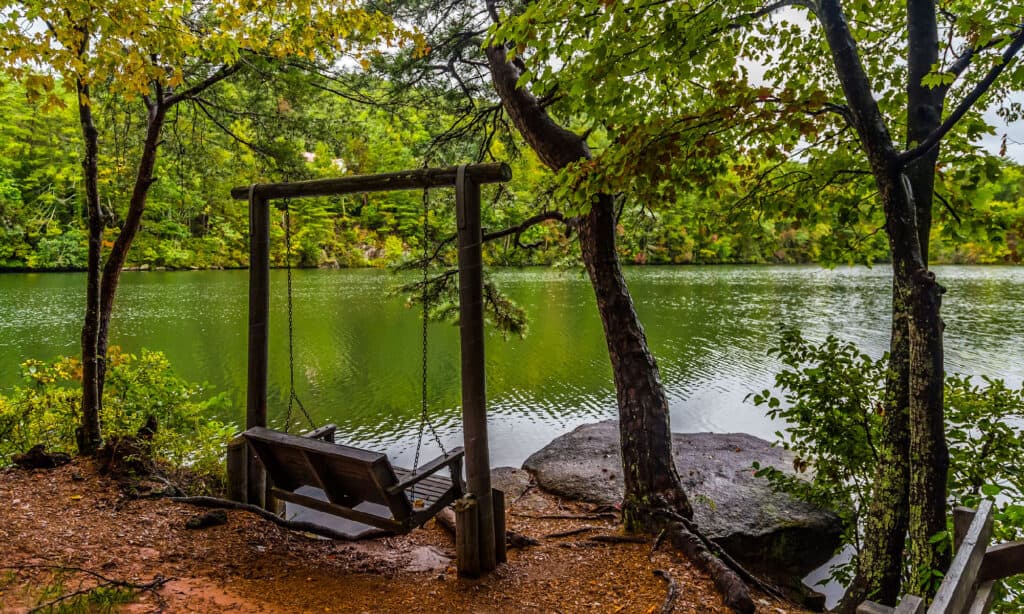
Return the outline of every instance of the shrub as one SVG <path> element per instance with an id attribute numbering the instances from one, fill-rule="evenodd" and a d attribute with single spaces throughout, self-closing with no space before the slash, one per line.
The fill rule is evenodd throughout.
<path id="1" fill-rule="evenodd" d="M 150 415 L 157 417 L 159 428 L 154 443 L 154 458 L 176 468 L 188 468 L 200 475 L 219 479 L 223 471 L 222 455 L 227 441 L 237 429 L 234 425 L 210 417 L 229 413 L 229 401 L 225 393 L 209 396 L 203 386 L 186 382 L 174 374 L 167 359 L 162 353 L 144 350 L 136 356 L 113 347 L 109 353 L 101 423 L 106 437 L 134 434 Z M 11 457 L 41 442 L 51 450 L 73 452 L 81 404 L 81 363 L 76 357 L 64 357 L 49 363 L 30 359 L 21 365 L 25 384 L 14 388 L 10 396 L 0 396 L 0 466 L 10 463 Z"/>
<path id="2" fill-rule="evenodd" d="M 752 395 L 754 404 L 767 406 L 769 416 L 787 421 L 788 429 L 776 433 L 779 445 L 796 453 L 796 469 L 805 473 L 805 480 L 769 467 L 755 469 L 776 487 L 806 501 L 835 508 L 848 523 L 841 549 L 851 545 L 859 553 L 861 533 L 859 510 L 867 503 L 878 457 L 873 443 L 880 439 L 882 405 L 888 357 L 873 359 L 854 346 L 831 336 L 818 345 L 805 340 L 797 330 L 782 327 L 779 345 L 768 352 L 779 358 L 785 367 L 775 378 L 782 397 L 768 390 Z M 1019 470 L 1019 459 L 1024 456 L 1024 389 L 1012 389 L 999 379 L 950 375 L 945 382 L 946 437 L 950 452 L 948 495 L 950 505 L 976 507 L 983 498 L 995 501 L 995 539 L 1001 541 L 1024 538 L 1024 475 Z M 1019 577 L 1002 582 L 1005 596 L 996 611 L 1020 611 L 1024 606 L 1024 581 Z M 856 564 L 856 554 L 850 562 L 832 568 L 832 578 L 848 583 Z M 951 520 L 946 535 L 952 535 Z"/>

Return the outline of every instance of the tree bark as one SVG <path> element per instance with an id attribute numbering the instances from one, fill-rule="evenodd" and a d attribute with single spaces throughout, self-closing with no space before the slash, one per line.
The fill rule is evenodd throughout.
<path id="1" fill-rule="evenodd" d="M 910 419 L 910 488 L 909 493 L 911 552 L 911 569 L 948 569 L 951 550 L 949 543 L 932 543 L 931 538 L 946 528 L 946 485 L 949 461 L 944 429 L 944 372 L 943 323 L 940 316 L 941 295 L 944 291 L 927 269 L 935 179 L 935 168 L 939 154 L 939 144 L 909 164 L 905 172 L 910 186 L 916 217 L 920 255 L 924 269 L 916 271 L 911 300 L 915 325 L 911 328 Z M 939 48 L 937 14 L 934 0 L 907 0 L 908 60 L 907 150 L 921 142 L 940 127 L 946 88 L 924 86 L 921 81 L 939 61 Z M 936 586 L 913 587 L 925 595 L 932 594 Z"/>
<path id="2" fill-rule="evenodd" d="M 103 267 L 103 273 L 101 283 L 97 343 L 97 352 L 101 359 L 98 365 L 97 390 L 101 398 L 104 389 L 106 364 L 105 359 L 109 344 L 109 330 L 114 301 L 120 278 L 131 245 L 141 226 L 149 190 L 154 181 L 154 172 L 167 108 L 159 97 L 155 101 L 149 104 L 147 110 L 147 129 L 127 214 L 120 232 Z"/>
<path id="3" fill-rule="evenodd" d="M 593 286 L 609 352 L 617 395 L 625 490 L 623 505 L 623 519 L 627 530 L 648 530 L 665 522 L 651 511 L 664 506 L 687 518 L 692 518 L 692 509 L 680 482 L 673 458 L 668 405 L 660 380 L 657 364 L 647 345 L 647 341 L 622 272 L 615 245 L 616 227 L 612 195 L 599 194 L 579 226 L 579 237 L 584 262 Z M 585 139 L 557 124 L 528 90 L 516 86 L 521 72 L 506 59 L 507 51 L 502 45 L 487 48 L 487 57 L 494 85 L 506 111 L 519 131 L 545 164 L 556 171 L 573 162 L 591 158 Z"/>
<path id="4" fill-rule="evenodd" d="M 657 364 L 648 347 L 646 338 L 621 271 L 616 246 L 616 222 L 612 196 L 601 194 L 579 227 L 579 238 L 584 262 L 594 289 L 611 362 L 618 403 L 620 440 L 625 486 L 622 514 L 624 526 L 628 531 L 649 530 L 661 522 L 649 513 L 654 508 L 668 508 L 692 520 L 692 509 L 681 486 L 673 458 L 668 402 L 661 384 Z"/>
<path id="5" fill-rule="evenodd" d="M 931 271 L 919 269 L 914 272 L 911 300 L 911 313 L 913 324 L 910 328 L 910 488 L 909 492 L 911 553 L 910 560 L 912 571 L 919 574 L 928 570 L 946 571 L 951 561 L 951 544 L 950 540 L 932 541 L 936 535 L 946 530 L 947 505 L 946 496 L 949 456 L 945 435 L 944 412 L 943 324 L 939 314 L 942 290 Z M 914 587 L 914 593 L 924 596 L 934 595 L 939 583 L 934 575 L 928 574 L 923 585 Z"/>
<path id="6" fill-rule="evenodd" d="M 98 383 L 103 361 L 98 342 L 100 323 L 100 288 L 103 218 L 98 191 L 98 133 L 92 113 L 89 86 L 80 80 L 77 83 L 79 117 L 85 148 L 83 160 L 83 167 L 88 225 L 87 285 L 85 313 L 81 337 L 82 353 L 82 402 L 80 424 L 76 430 L 78 454 L 88 456 L 95 454 L 101 443 L 101 435 L 99 417 L 102 401 Z"/>
<path id="7" fill-rule="evenodd" d="M 865 511 L 864 532 L 856 575 L 848 588 L 838 609 L 841 613 L 852 614 L 865 599 L 894 607 L 900 595 L 905 544 L 909 523 L 909 508 L 908 503 L 910 471 L 909 455 L 910 443 L 909 408 L 909 316 L 906 299 L 907 289 L 894 278 L 892 284 L 892 318 L 889 365 L 883 409 L 884 413 L 880 436 L 877 445 L 879 460 Z"/>
<path id="8" fill-rule="evenodd" d="M 904 170 L 872 91 L 838 0 L 822 0 L 818 13 L 863 148 L 868 157 L 885 208 L 886 226 L 893 262 L 893 314 L 890 365 L 885 404 L 887 410 L 880 450 L 882 457 L 865 520 L 865 548 L 855 578 L 843 602 L 843 611 L 853 611 L 864 597 L 893 606 L 899 594 L 907 529 L 912 537 L 912 565 L 944 569 L 950 560 L 930 538 L 945 526 L 945 478 L 948 466 L 943 420 L 942 324 L 938 314 L 942 289 L 927 268 L 927 241 L 930 227 L 936 148 Z M 919 84 L 937 57 L 937 34 L 934 3 L 930 0 L 908 0 L 908 52 L 909 68 L 908 141 L 923 138 L 941 115 L 941 98 Z"/>

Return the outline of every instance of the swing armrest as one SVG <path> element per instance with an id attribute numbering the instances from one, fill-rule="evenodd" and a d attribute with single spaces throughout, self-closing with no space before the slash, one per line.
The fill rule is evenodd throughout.
<path id="1" fill-rule="evenodd" d="M 389 487 L 387 490 L 389 494 L 395 494 L 402 493 L 410 487 L 416 484 L 447 466 L 458 472 L 458 479 L 461 480 L 461 465 L 465 450 L 461 447 L 453 449 L 447 456 L 443 455 L 423 465 L 415 472 L 393 486 Z"/>
<path id="2" fill-rule="evenodd" d="M 333 423 L 329 423 L 302 435 L 303 437 L 311 439 L 317 439 L 333 443 L 335 443 L 335 435 L 338 427 Z"/>

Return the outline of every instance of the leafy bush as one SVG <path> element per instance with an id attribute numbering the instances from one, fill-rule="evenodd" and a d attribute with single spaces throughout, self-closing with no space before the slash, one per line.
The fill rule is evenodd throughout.
<path id="1" fill-rule="evenodd" d="M 778 357 L 785 367 L 776 377 L 776 387 L 783 392 L 781 399 L 768 389 L 752 396 L 755 404 L 768 406 L 768 415 L 788 422 L 788 430 L 777 432 L 778 444 L 796 454 L 796 469 L 805 479 L 769 467 L 756 469 L 776 487 L 806 501 L 836 509 L 848 523 L 842 548 L 852 545 L 856 553 L 860 550 L 861 529 L 859 511 L 868 501 L 878 456 L 873 443 L 880 439 L 882 404 L 888 357 L 873 359 L 854 346 L 831 336 L 818 345 L 807 341 L 795 329 L 782 328 L 780 343 L 768 352 Z M 946 379 L 946 431 L 950 454 L 949 504 L 976 507 L 983 498 L 995 501 L 995 540 L 1004 541 L 1024 538 L 1024 475 L 1019 470 L 1019 459 L 1024 456 L 1024 389 L 1010 389 L 1002 380 L 953 375 Z M 1024 582 L 1019 577 L 1002 582 L 1006 594 L 996 611 L 1020 611 L 1024 606 Z M 832 578 L 847 583 L 856 566 L 856 554 L 849 563 L 832 567 Z"/>
<path id="2" fill-rule="evenodd" d="M 187 467 L 203 476 L 220 476 L 223 470 L 222 455 L 227 441 L 237 429 L 235 425 L 210 418 L 214 415 L 224 415 L 230 410 L 227 394 L 208 396 L 203 386 L 187 383 L 173 373 L 167 359 L 162 353 L 144 350 L 138 355 L 121 352 L 118 348 L 112 348 L 109 354 L 101 424 L 107 437 L 134 434 L 150 415 L 157 418 L 159 426 L 154 442 L 154 457 L 176 468 Z M 75 357 L 64 357 L 49 363 L 30 359 L 22 364 L 25 384 L 14 388 L 9 396 L 0 396 L 0 466 L 10 463 L 12 456 L 42 442 L 50 450 L 70 452 L 75 451 L 75 429 L 78 424 L 81 404 L 81 362 Z"/>

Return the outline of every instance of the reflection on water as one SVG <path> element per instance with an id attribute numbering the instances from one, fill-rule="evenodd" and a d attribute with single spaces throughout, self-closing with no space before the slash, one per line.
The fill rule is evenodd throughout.
<path id="1" fill-rule="evenodd" d="M 777 323 L 797 324 L 812 339 L 834 333 L 879 356 L 888 343 L 889 273 L 887 268 L 825 270 L 813 267 L 643 267 L 626 271 L 670 400 L 673 429 L 679 431 L 742 431 L 768 438 L 779 428 L 743 399 L 748 392 L 770 387 L 779 365 L 765 353 L 774 341 Z M 299 394 L 317 422 L 337 422 L 339 442 L 355 442 L 390 453 L 398 465 L 412 460 L 420 397 L 420 339 L 418 314 L 390 293 L 398 283 L 394 275 L 372 270 L 297 272 L 295 278 L 296 353 Z M 615 400 L 605 346 L 589 282 L 581 273 L 531 269 L 496 271 L 496 279 L 529 312 L 529 336 L 505 340 L 493 332 L 488 339 L 487 371 L 493 463 L 516 465 L 555 436 L 578 425 L 615 415 Z M 243 271 L 125 273 L 113 326 L 114 342 L 133 352 L 143 347 L 164 351 L 181 375 L 228 391 L 238 403 L 232 420 L 242 422 L 245 379 L 247 273 Z M 1024 377 L 1024 312 L 1024 269 L 1004 267 L 935 267 L 940 280 L 950 289 L 944 298 L 948 371 L 1001 376 L 1018 385 Z M 0 387 L 16 384 L 18 361 L 77 353 L 84 279 L 80 274 L 0 274 Z M 447 446 L 460 440 L 458 329 L 448 324 L 430 325 L 429 394 L 433 417 Z M 271 415 L 281 422 L 288 381 L 284 271 L 272 273 Z M 425 456 L 438 452 L 432 442 L 425 442 Z"/>

